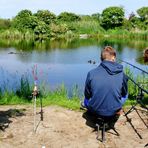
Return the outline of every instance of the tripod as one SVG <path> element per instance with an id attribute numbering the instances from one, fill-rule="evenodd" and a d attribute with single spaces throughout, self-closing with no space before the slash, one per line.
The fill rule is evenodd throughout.
<path id="1" fill-rule="evenodd" d="M 130 119 L 127 115 L 133 111 L 134 109 L 138 115 L 147 128 L 148 128 L 148 126 L 140 115 L 138 111 L 137 110 L 136 106 L 139 104 L 148 111 L 148 110 L 147 106 L 143 104 L 142 100 L 144 99 L 144 95 L 143 90 L 139 88 L 139 92 L 136 98 L 136 103 L 133 105 L 132 106 L 125 114 L 125 112 L 123 109 L 126 118 L 127 120 L 130 124 L 140 139 L 142 139 L 142 137 L 135 128 L 131 121 L 132 121 L 131 118 Z"/>
<path id="2" fill-rule="evenodd" d="M 136 103 L 133 105 L 132 106 L 129 110 L 129 112 L 128 110 L 126 114 L 125 112 L 125 116 L 132 112 L 134 110 L 136 110 L 136 106 L 139 104 L 144 108 L 147 110 L 148 110 L 148 107 L 141 101 L 144 99 L 144 95 L 143 90 L 139 88 L 139 92 L 136 98 Z"/>

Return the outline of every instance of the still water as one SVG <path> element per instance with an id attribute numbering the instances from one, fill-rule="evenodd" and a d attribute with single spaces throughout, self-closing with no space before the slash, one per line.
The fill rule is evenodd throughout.
<path id="1" fill-rule="evenodd" d="M 96 67 L 100 62 L 100 56 L 101 50 L 104 46 L 109 45 L 114 47 L 117 51 L 117 58 L 121 59 L 131 63 L 144 70 L 148 71 L 147 63 L 144 62 L 143 57 L 143 51 L 148 45 L 147 41 L 138 41 L 120 40 L 100 39 L 102 40 L 96 39 L 76 39 L 74 40 L 56 40 L 43 42 L 25 41 L 0 41 L 0 88 L 2 89 L 15 90 L 20 84 L 20 80 L 22 76 L 28 77 L 27 78 L 32 85 L 34 80 L 32 72 L 35 64 L 37 68 L 37 74 L 40 85 L 45 85 L 53 89 L 60 85 L 60 84 L 64 83 L 67 88 L 71 89 L 76 84 L 82 91 L 83 89 L 87 73 L 91 69 Z M 88 63 L 89 60 L 95 61 L 95 64 Z M 122 65 L 126 66 L 125 64 Z"/>

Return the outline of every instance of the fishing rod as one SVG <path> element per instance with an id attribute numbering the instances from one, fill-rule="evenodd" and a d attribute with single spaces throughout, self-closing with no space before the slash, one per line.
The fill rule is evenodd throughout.
<path id="1" fill-rule="evenodd" d="M 128 65 L 129 65 L 141 71 L 146 74 L 148 74 L 148 72 L 132 64 L 126 61 L 120 59 L 116 59 L 119 61 L 127 64 Z"/>

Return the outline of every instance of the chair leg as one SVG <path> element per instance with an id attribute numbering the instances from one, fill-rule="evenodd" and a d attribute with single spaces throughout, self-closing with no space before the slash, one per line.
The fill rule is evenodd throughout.
<path id="1" fill-rule="evenodd" d="M 102 141 L 103 143 L 106 139 L 105 138 L 105 123 L 103 123 L 102 136 Z"/>
<path id="2" fill-rule="evenodd" d="M 99 140 L 100 130 L 100 125 L 98 124 L 96 124 L 97 130 L 97 135 L 96 139 Z"/>

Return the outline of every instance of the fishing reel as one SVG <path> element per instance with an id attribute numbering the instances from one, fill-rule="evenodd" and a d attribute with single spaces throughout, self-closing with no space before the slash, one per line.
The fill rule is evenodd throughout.
<path id="1" fill-rule="evenodd" d="M 38 96 L 39 95 L 39 91 L 37 85 L 35 85 L 33 89 L 32 95 L 34 96 Z"/>
<path id="2" fill-rule="evenodd" d="M 136 97 L 137 102 L 140 103 L 144 98 L 144 94 L 142 90 L 142 89 L 139 88 L 139 91 L 137 96 Z"/>

